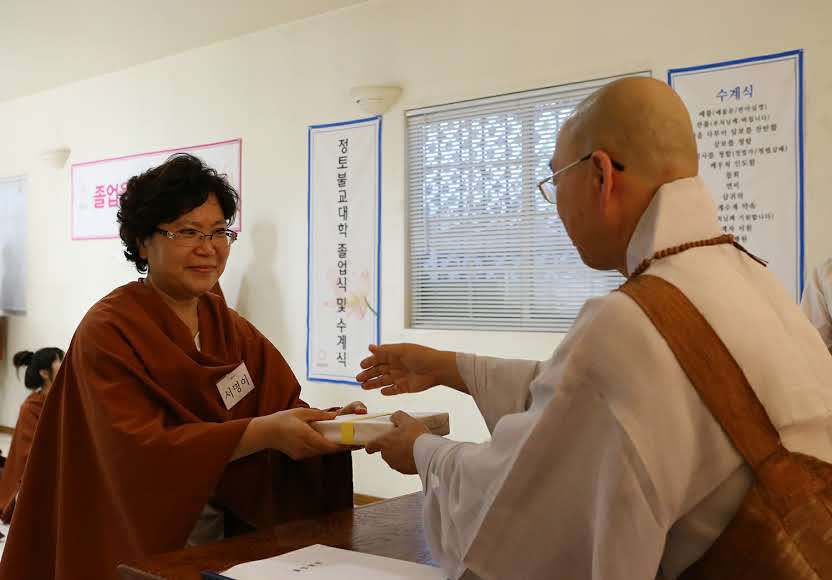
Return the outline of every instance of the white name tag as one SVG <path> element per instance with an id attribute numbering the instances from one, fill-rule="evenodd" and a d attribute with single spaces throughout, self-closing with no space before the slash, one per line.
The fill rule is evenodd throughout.
<path id="1" fill-rule="evenodd" d="M 218 391 L 227 409 L 231 409 L 243 398 L 254 389 L 254 385 L 249 373 L 244 362 L 220 380 L 217 384 Z"/>

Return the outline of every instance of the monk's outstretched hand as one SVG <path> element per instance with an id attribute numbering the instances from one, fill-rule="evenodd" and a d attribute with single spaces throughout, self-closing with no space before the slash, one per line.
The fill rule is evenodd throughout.
<path id="1" fill-rule="evenodd" d="M 382 395 L 392 395 L 406 393 L 417 393 L 442 384 L 468 392 L 457 370 L 456 361 L 456 352 L 442 351 L 411 343 L 398 343 L 400 344 L 369 345 L 370 356 L 361 361 L 360 365 L 365 370 L 357 375 L 356 379 L 364 389 L 381 389 Z"/>

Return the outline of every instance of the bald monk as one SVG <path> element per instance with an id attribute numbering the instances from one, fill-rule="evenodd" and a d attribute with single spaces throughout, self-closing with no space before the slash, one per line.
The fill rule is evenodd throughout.
<path id="1" fill-rule="evenodd" d="M 76 331 L 61 370 L 44 406 L 0 567 L 2 580 L 28 578 L 69 580 L 117 578 L 117 564 L 221 538 L 230 533 L 318 513 L 352 500 L 350 458 L 343 448 L 324 439 L 307 424 L 311 421 L 334 418 L 338 412 L 367 412 L 359 402 L 333 412 L 310 409 L 300 398 L 300 385 L 278 350 L 250 323 L 235 313 L 213 292 L 238 234 L 228 229 L 237 208 L 238 196 L 226 179 L 191 155 L 181 154 L 129 181 L 118 214 L 125 257 L 148 276 L 114 290 L 89 310 Z M 330 464 L 343 467 L 337 487 L 324 480 Z"/>
<path id="2" fill-rule="evenodd" d="M 17 495 L 46 396 L 59 370 L 65 354 L 60 348 L 48 347 L 35 351 L 20 351 L 13 356 L 13 364 L 17 371 L 25 366 L 24 385 L 33 392 L 25 400 L 21 407 L 10 445 L 9 456 L 0 479 L 0 519 L 6 524 L 10 523 L 14 511 Z"/>
<path id="3" fill-rule="evenodd" d="M 472 395 L 493 437 L 484 444 L 458 442 L 426 433 L 422 426 L 404 413 L 393 416 L 398 428 L 367 446 L 401 473 L 419 473 L 425 490 L 424 511 L 426 535 L 433 554 L 452 578 L 545 578 L 623 580 L 675 579 L 706 552 L 732 519 L 751 483 L 750 471 L 703 403 L 668 345 L 635 301 L 620 291 L 587 302 L 567 335 L 547 361 L 511 360 L 442 351 L 411 344 L 373 346 L 358 378 L 366 389 L 381 388 L 384 394 L 414 393 L 442 384 Z M 542 194 L 553 203 L 583 261 L 592 268 L 633 276 L 645 271 L 678 287 L 704 315 L 741 367 L 788 448 L 832 461 L 832 362 L 821 339 L 772 274 L 722 236 L 712 196 L 698 176 L 697 150 L 689 115 L 679 97 L 667 85 L 651 79 L 631 78 L 607 85 L 583 102 L 560 132 L 550 165 L 554 175 L 541 184 Z"/>

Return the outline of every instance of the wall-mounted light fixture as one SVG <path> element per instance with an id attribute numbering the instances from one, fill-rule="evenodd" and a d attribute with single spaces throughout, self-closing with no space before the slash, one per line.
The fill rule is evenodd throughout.
<path id="1" fill-rule="evenodd" d="M 400 96 L 402 91 L 400 87 L 394 86 L 359 86 L 351 89 L 350 94 L 355 103 L 365 112 L 372 115 L 382 115 L 390 109 Z"/>
<path id="2" fill-rule="evenodd" d="M 53 168 L 57 170 L 62 169 L 65 165 L 71 152 L 70 148 L 64 147 L 44 151 L 40 155 L 40 159 L 51 166 Z"/>

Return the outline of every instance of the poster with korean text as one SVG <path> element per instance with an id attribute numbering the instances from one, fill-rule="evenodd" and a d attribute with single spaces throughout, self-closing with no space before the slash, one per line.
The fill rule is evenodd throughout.
<path id="1" fill-rule="evenodd" d="M 308 135 L 308 250 L 307 359 L 307 378 L 311 380 L 355 384 L 355 376 L 360 370 L 359 362 L 368 355 L 367 344 L 378 342 L 380 329 L 380 296 L 379 275 L 380 253 L 380 219 L 381 117 L 310 127 Z"/>
<path id="2" fill-rule="evenodd" d="M 690 112 L 699 150 L 700 174 L 714 197 L 723 231 L 731 234 L 752 253 L 768 260 L 770 269 L 798 301 L 802 292 L 804 251 L 803 216 L 803 52 L 801 50 L 695 67 L 673 69 L 668 72 L 668 83 L 680 94 Z"/>
<path id="3" fill-rule="evenodd" d="M 72 164 L 71 234 L 72 240 L 109 239 L 118 237 L 118 225 L 116 219 L 120 196 L 125 192 L 128 179 L 163 163 L 171 155 L 178 152 L 187 152 L 199 158 L 219 173 L 227 175 L 228 181 L 241 194 L 241 159 L 242 149 L 241 138 L 217 143 L 129 155 L 110 159 Z M 241 230 L 241 203 L 232 227 L 236 232 Z"/>

